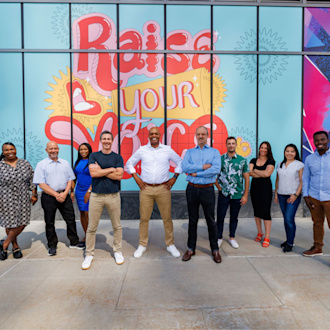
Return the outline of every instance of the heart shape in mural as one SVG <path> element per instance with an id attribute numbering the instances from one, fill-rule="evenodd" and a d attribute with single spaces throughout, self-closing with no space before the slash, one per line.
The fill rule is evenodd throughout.
<path id="1" fill-rule="evenodd" d="M 72 98 L 72 108 L 73 114 L 96 115 L 98 115 L 101 111 L 101 107 L 99 103 L 95 101 L 91 101 L 87 99 L 84 87 L 83 86 L 79 81 L 75 80 L 73 80 L 72 85 L 72 89 L 73 93 Z M 66 86 L 67 92 L 70 97 L 70 83 L 67 83 Z"/>

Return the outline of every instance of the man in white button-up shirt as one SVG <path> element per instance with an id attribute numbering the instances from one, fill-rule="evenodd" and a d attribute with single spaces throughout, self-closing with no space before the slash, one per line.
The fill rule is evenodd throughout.
<path id="1" fill-rule="evenodd" d="M 175 257 L 179 257 L 180 253 L 176 248 L 174 244 L 173 228 L 173 224 L 171 216 L 171 194 L 170 190 L 176 181 L 177 178 L 182 171 L 181 166 L 182 160 L 178 154 L 169 146 L 164 145 L 159 142 L 160 138 L 160 130 L 156 127 L 149 129 L 149 143 L 141 147 L 131 156 L 126 165 L 127 173 L 131 174 L 140 188 L 140 215 L 139 238 L 139 245 L 134 254 L 134 258 L 139 258 L 145 252 L 148 241 L 148 230 L 149 220 L 153 210 L 154 202 L 156 201 L 163 221 L 165 233 L 165 241 L 167 246 L 167 250 Z M 175 169 L 175 175 L 169 180 L 169 175 L 170 161 L 172 161 L 177 165 Z M 138 176 L 134 167 L 141 160 L 141 178 Z"/>

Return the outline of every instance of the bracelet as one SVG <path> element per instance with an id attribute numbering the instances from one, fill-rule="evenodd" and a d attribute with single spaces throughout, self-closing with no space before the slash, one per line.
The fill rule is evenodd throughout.
<path id="1" fill-rule="evenodd" d="M 179 175 L 179 174 L 176 173 L 173 177 L 177 179 Z"/>
<path id="2" fill-rule="evenodd" d="M 299 196 L 295 193 L 294 192 L 294 196 L 298 197 Z"/>
<path id="3" fill-rule="evenodd" d="M 38 197 L 38 194 L 32 194 L 33 197 Z"/>

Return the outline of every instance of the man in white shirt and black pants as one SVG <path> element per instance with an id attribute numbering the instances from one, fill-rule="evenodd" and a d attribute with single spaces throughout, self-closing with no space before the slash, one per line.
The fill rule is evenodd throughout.
<path id="1" fill-rule="evenodd" d="M 140 215 L 139 238 L 139 245 L 134 254 L 135 259 L 141 257 L 144 252 L 148 243 L 148 227 L 150 218 L 153 210 L 154 202 L 156 201 L 163 221 L 165 233 L 165 241 L 167 246 L 167 250 L 175 257 L 180 257 L 180 253 L 176 248 L 174 244 L 173 228 L 173 224 L 171 216 L 171 194 L 170 190 L 176 181 L 177 178 L 182 171 L 181 166 L 182 160 L 178 154 L 169 146 L 164 145 L 159 142 L 160 138 L 160 130 L 156 127 L 149 129 L 149 143 L 141 147 L 131 156 L 126 165 L 128 174 L 131 174 L 140 188 Z M 177 166 L 175 170 L 175 175 L 169 180 L 169 175 L 170 161 L 173 161 Z M 141 159 L 141 179 L 137 174 L 134 167 Z"/>

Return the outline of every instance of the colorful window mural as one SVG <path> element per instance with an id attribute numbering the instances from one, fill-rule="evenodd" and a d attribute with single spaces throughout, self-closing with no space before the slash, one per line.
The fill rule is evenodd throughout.
<path id="1" fill-rule="evenodd" d="M 304 109 L 303 132 L 303 156 L 304 158 L 314 151 L 315 147 L 313 141 L 313 132 L 321 130 L 330 131 L 330 56 L 320 55 L 304 56 Z M 330 52 L 330 8 L 305 8 L 304 45 L 304 51 L 326 52 Z"/>
<path id="2" fill-rule="evenodd" d="M 282 161 L 284 145 L 292 142 L 301 147 L 303 113 L 303 148 L 305 156 L 313 150 L 312 133 L 320 129 L 330 130 L 329 108 L 330 100 L 330 73 L 329 56 L 321 53 L 329 51 L 330 14 L 327 8 L 232 6 L 140 4 L 46 3 L 1 3 L 0 8 L 0 97 L 2 104 L 0 115 L 0 144 L 8 140 L 17 144 L 20 158 L 25 156 L 34 166 L 47 155 L 44 150 L 48 140 L 56 140 L 60 146 L 60 156 L 70 161 L 76 160 L 78 146 L 84 142 L 90 143 L 95 151 L 100 148 L 99 137 L 103 129 L 111 130 L 114 135 L 113 150 L 121 153 L 125 162 L 140 145 L 147 144 L 149 127 L 158 126 L 162 133 L 162 142 L 170 145 L 182 157 L 187 149 L 195 146 L 194 133 L 198 126 L 205 125 L 210 131 L 209 143 L 225 153 L 225 140 L 230 134 L 238 138 L 237 152 L 249 160 L 257 155 L 259 142 L 270 141 L 276 162 Z M 126 172 L 121 188 L 126 191 L 139 190 L 133 179 Z M 180 176 L 175 190 L 184 190 L 186 185 L 184 176 Z M 305 51 L 316 51 L 321 54 L 303 57 L 300 53 L 303 47 Z M 268 54 L 254 54 L 259 50 Z M 303 35 L 303 13 L 305 22 Z"/>

